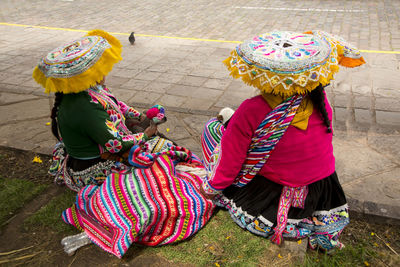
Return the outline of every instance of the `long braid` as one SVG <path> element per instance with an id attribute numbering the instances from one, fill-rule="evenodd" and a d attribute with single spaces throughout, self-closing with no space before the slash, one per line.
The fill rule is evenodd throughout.
<path id="1" fill-rule="evenodd" d="M 323 121 L 327 128 L 327 132 L 330 133 L 332 132 L 331 126 L 331 122 L 328 116 L 328 114 L 326 110 L 325 97 L 325 93 L 324 88 L 321 84 L 313 90 L 310 94 L 310 98 L 315 106 L 317 107 L 320 112 L 321 116 L 322 114 Z"/>
<path id="2" fill-rule="evenodd" d="M 51 125 L 51 129 L 54 136 L 60 141 L 60 137 L 59 135 L 57 119 L 58 111 L 59 106 L 63 97 L 63 93 L 58 92 L 56 93 L 55 94 L 55 98 L 54 105 L 52 109 L 51 116 L 52 121 Z"/>

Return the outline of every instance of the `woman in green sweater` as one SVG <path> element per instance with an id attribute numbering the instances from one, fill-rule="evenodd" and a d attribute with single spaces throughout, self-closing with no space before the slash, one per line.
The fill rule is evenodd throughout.
<path id="1" fill-rule="evenodd" d="M 56 177 L 56 181 L 64 183 L 73 190 L 78 192 L 75 203 L 61 214 L 63 221 L 77 228 L 82 233 L 64 238 L 61 243 L 67 253 L 71 254 L 82 245 L 94 243 L 106 251 L 121 258 L 132 244 L 141 244 L 151 246 L 165 245 L 187 239 L 201 229 L 211 217 L 215 206 L 211 200 L 207 200 L 199 191 L 205 171 L 201 161 L 186 148 L 175 146 L 172 142 L 158 136 L 152 137 L 157 131 L 157 123 L 165 121 L 164 110 L 161 106 L 157 105 L 149 109 L 145 115 L 154 123 L 141 132 L 132 133 L 127 126 L 127 121 L 143 122 L 145 116 L 117 99 L 104 84 L 104 78 L 121 58 L 121 45 L 118 40 L 103 31 L 97 30 L 90 32 L 84 37 L 53 50 L 42 60 L 34 71 L 33 76 L 48 92 L 56 92 L 55 104 L 52 113 L 52 131 L 59 141 L 53 155 L 54 163 L 50 170 Z"/>
<path id="2" fill-rule="evenodd" d="M 153 123 L 142 132 L 132 133 L 127 126 L 127 122 L 140 123 L 147 117 L 116 98 L 105 85 L 105 77 L 115 63 L 122 59 L 120 55 L 122 46 L 117 39 L 103 31 L 95 30 L 84 37 L 51 51 L 39 64 L 35 69 L 33 75 L 34 79 L 45 88 L 47 92 L 55 92 L 55 101 L 51 116 L 52 120 L 52 132 L 59 141 L 53 154 L 53 163 L 49 172 L 54 175 L 57 183 L 63 183 L 76 192 L 85 185 L 90 184 L 100 185 L 111 172 L 122 171 L 129 168 L 123 163 L 123 155 L 128 153 L 131 147 L 140 142 L 145 141 L 157 132 L 157 126 Z"/>

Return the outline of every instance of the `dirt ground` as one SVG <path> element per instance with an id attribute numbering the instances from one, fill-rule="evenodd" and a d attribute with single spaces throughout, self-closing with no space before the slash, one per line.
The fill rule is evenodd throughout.
<path id="1" fill-rule="evenodd" d="M 67 256 L 60 245 L 60 240 L 65 236 L 51 229 L 38 229 L 33 232 L 27 231 L 22 227 L 24 220 L 34 213 L 56 196 L 61 195 L 67 188 L 54 185 L 52 178 L 47 172 L 50 162 L 50 157 L 45 155 L 37 155 L 30 152 L 15 150 L 8 148 L 0 147 L 0 176 L 6 178 L 31 180 L 36 183 L 49 185 L 45 192 L 27 204 L 12 217 L 8 220 L 7 224 L 0 226 L 0 265 L 11 266 L 23 265 L 38 266 L 165 266 L 192 266 L 187 264 L 180 264 L 172 262 L 173 258 L 168 260 L 155 254 L 151 248 L 136 246 L 132 247 L 122 259 L 117 259 L 92 244 L 81 249 L 73 256 Z M 398 262 L 398 257 L 393 255 L 400 250 L 400 230 L 395 226 L 369 223 L 363 220 L 353 220 L 342 234 L 342 243 L 356 246 L 361 242 L 365 242 L 365 248 L 375 246 L 376 250 L 373 263 L 365 263 L 365 266 L 395 266 Z M 42 164 L 32 162 L 34 156 L 40 156 Z M 378 237 L 380 239 L 371 239 L 371 235 Z"/>

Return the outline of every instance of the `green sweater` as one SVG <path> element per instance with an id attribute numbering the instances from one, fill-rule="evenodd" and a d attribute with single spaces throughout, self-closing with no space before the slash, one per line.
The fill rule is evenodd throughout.
<path id="1" fill-rule="evenodd" d="M 143 137 L 143 133 L 133 134 L 125 127 L 125 117 L 138 118 L 141 114 L 122 102 L 118 101 L 106 88 L 99 87 L 97 88 L 91 88 L 85 91 L 75 94 L 65 94 L 61 101 L 58 112 L 58 122 L 60 133 L 68 154 L 75 158 L 82 159 L 86 159 L 99 157 L 101 153 L 107 151 L 113 153 L 123 152 L 129 149 Z"/>

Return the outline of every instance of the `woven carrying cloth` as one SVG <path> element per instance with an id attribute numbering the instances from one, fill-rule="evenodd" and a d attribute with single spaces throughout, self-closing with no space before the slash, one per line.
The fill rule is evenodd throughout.
<path id="1" fill-rule="evenodd" d="M 108 176 L 101 186 L 89 185 L 81 189 L 77 196 L 75 204 L 63 212 L 62 218 L 65 222 L 74 226 L 80 231 L 84 231 L 92 241 L 106 251 L 115 255 L 119 258 L 123 256 L 130 246 L 135 243 L 150 246 L 156 246 L 168 244 L 186 239 L 200 230 L 209 220 L 215 207 L 211 200 L 206 200 L 199 190 L 202 178 L 189 172 L 179 171 L 176 167 L 180 164 L 195 163 L 199 166 L 195 169 L 203 170 L 200 159 L 193 155 L 191 159 L 186 153 L 190 151 L 178 147 L 174 154 L 163 154 L 155 158 L 149 157 L 153 162 L 150 167 L 142 169 L 134 167 L 129 173 L 114 173 Z M 177 159 L 180 163 L 174 163 Z M 179 151 L 183 153 L 175 153 Z"/>
<path id="2" fill-rule="evenodd" d="M 223 62 L 228 68 L 234 78 L 240 78 L 247 84 L 255 87 L 266 93 L 270 93 L 287 97 L 297 94 L 304 94 L 311 91 L 320 84 L 326 85 L 333 79 L 333 75 L 339 70 L 339 65 L 347 67 L 355 67 L 365 63 L 358 50 L 349 44 L 341 38 L 322 31 L 314 31 L 305 33 L 301 33 L 282 31 L 275 31 L 262 34 L 244 42 L 236 47 L 231 53 L 230 57 Z"/>
<path id="3" fill-rule="evenodd" d="M 247 154 L 246 159 L 236 180 L 236 185 L 240 187 L 246 185 L 256 175 L 257 175 L 268 159 L 276 145 L 284 134 L 291 123 L 303 98 L 301 95 L 296 95 L 291 97 L 279 105 L 268 114 L 258 127 L 255 132 L 251 142 L 251 145 Z"/>
<path id="4" fill-rule="evenodd" d="M 93 30 L 83 37 L 63 45 L 53 50 L 43 58 L 33 72 L 33 79 L 44 87 L 46 93 L 53 92 L 61 92 L 65 94 L 72 93 L 77 93 L 85 90 L 101 81 L 112 69 L 114 64 L 122 59 L 121 55 L 122 47 L 118 39 L 101 30 Z"/>

